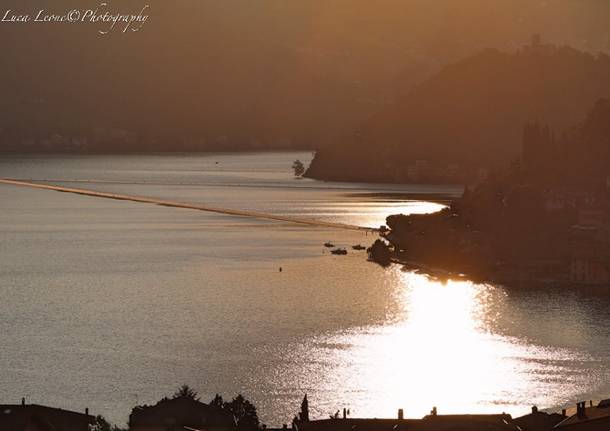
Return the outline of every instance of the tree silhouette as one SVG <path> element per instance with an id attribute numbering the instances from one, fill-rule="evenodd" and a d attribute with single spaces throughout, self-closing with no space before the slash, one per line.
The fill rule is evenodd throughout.
<path id="1" fill-rule="evenodd" d="M 184 384 L 173 394 L 172 399 L 180 398 L 183 397 L 190 398 L 197 401 L 200 399 L 197 392 L 186 384 Z"/>
<path id="2" fill-rule="evenodd" d="M 238 428 L 241 430 L 257 430 L 259 427 L 259 421 L 256 408 L 253 404 L 243 397 L 244 396 L 240 394 L 230 402 L 224 404 L 225 409 L 233 414 L 236 419 Z"/>
<path id="3" fill-rule="evenodd" d="M 126 430 L 117 426 L 112 426 L 103 416 L 99 415 L 95 417 L 94 431 L 99 431 L 127 431 Z"/>
<path id="4" fill-rule="evenodd" d="M 219 408 L 223 408 L 224 404 L 223 397 L 218 394 L 217 393 L 210 403 L 211 406 L 214 406 Z"/>

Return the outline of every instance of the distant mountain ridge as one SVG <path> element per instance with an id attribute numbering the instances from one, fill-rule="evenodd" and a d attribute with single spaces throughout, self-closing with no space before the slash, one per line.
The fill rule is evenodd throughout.
<path id="1" fill-rule="evenodd" d="M 460 182 L 465 175 L 482 167 L 491 168 L 518 158 L 524 125 L 529 121 L 538 121 L 558 131 L 567 131 L 572 125 L 582 122 L 591 106 L 600 98 L 610 96 L 610 57 L 602 53 L 595 55 L 567 47 L 542 44 L 535 37 L 532 43 L 513 53 L 489 49 L 449 66 L 367 120 L 354 133 L 335 145 L 319 150 L 306 175 L 318 179 L 357 181 L 409 182 L 412 178 L 409 168 L 417 164 L 436 167 L 440 180 L 451 181 L 450 175 L 440 175 L 451 169 L 458 172 L 454 178 Z"/>

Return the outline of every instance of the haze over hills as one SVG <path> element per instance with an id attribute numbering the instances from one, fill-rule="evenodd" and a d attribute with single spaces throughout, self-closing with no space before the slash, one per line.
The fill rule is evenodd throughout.
<path id="1" fill-rule="evenodd" d="M 480 168 L 491 168 L 502 165 L 519 157 L 523 127 L 528 121 L 537 121 L 560 133 L 583 121 L 590 108 L 599 98 L 610 96 L 610 57 L 605 54 L 592 55 L 572 48 L 540 43 L 538 38 L 534 38 L 531 44 L 511 53 L 489 49 L 450 65 L 363 123 L 356 133 L 349 135 L 336 145 L 322 149 L 317 155 L 308 173 L 312 177 L 328 179 L 386 181 L 433 180 L 463 180 L 463 176 L 448 177 L 449 166 L 458 173 L 473 172 Z M 409 171 L 408 166 L 425 167 L 429 174 L 417 179 L 417 172 Z"/>
<path id="2" fill-rule="evenodd" d="M 150 18 L 140 32 L 123 34 L 119 30 L 102 37 L 94 23 L 0 24 L 0 46 L 5 66 L 0 71 L 0 129 L 0 149 L 13 150 L 49 148 L 55 146 L 52 136 L 77 136 L 85 148 L 98 151 L 214 149 L 288 147 L 315 148 L 334 144 L 339 136 L 348 135 L 356 126 L 445 65 L 489 46 L 509 50 L 521 45 L 533 33 L 541 32 L 546 39 L 591 52 L 610 49 L 610 4 L 604 0 L 587 0 L 587 7 L 570 0 L 541 1 L 527 0 L 437 0 L 382 0 L 373 4 L 364 0 L 325 1 L 321 0 L 285 1 L 208 0 L 203 2 L 126 0 L 110 2 L 109 11 L 137 14 L 148 3 Z M 33 14 L 42 7 L 53 13 L 98 6 L 100 2 L 78 0 L 10 0 L 3 2 L 4 9 Z M 59 139 L 58 146 L 72 147 Z"/>

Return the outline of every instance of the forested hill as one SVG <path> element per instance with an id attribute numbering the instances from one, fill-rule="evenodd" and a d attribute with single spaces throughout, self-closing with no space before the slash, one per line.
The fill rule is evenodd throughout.
<path id="1" fill-rule="evenodd" d="M 526 122 L 535 121 L 549 125 L 551 129 L 562 132 L 583 121 L 588 111 L 598 98 L 610 96 L 610 57 L 604 54 L 593 55 L 572 48 L 541 44 L 535 39 L 531 44 L 511 53 L 494 50 L 486 50 L 449 66 L 370 118 L 353 133 L 334 145 L 318 152 L 307 175 L 315 178 L 339 180 L 396 181 L 409 181 L 408 168 L 418 160 L 427 160 L 427 166 L 435 167 L 441 172 L 449 166 L 460 173 L 473 172 L 481 167 L 492 167 L 505 164 L 519 156 L 523 127 Z"/>

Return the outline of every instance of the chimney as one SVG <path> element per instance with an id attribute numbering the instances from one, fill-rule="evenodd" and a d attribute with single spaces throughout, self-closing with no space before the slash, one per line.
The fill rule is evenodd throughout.
<path id="1" fill-rule="evenodd" d="M 433 416 L 437 416 L 437 408 L 438 407 L 434 406 L 431 411 L 431 415 Z"/>
<path id="2" fill-rule="evenodd" d="M 346 408 L 343 408 L 343 419 L 346 419 L 347 417 L 347 412 Z"/>
<path id="3" fill-rule="evenodd" d="M 593 407 L 593 401 L 591 400 L 589 401 L 590 407 Z"/>
<path id="4" fill-rule="evenodd" d="M 398 409 L 398 418 L 399 420 L 403 420 L 404 418 L 404 412 L 402 408 Z"/>
<path id="5" fill-rule="evenodd" d="M 562 409 L 562 414 L 561 412 L 562 417 L 565 417 L 563 418 L 567 417 L 567 414 L 566 409 Z"/>
<path id="6" fill-rule="evenodd" d="M 85 410 L 85 415 L 89 415 L 89 410 L 87 407 Z"/>
<path id="7" fill-rule="evenodd" d="M 578 418 L 583 418 L 585 415 L 586 402 L 584 401 L 577 403 L 577 413 L 576 413 Z"/>
<path id="8" fill-rule="evenodd" d="M 534 414 L 538 413 L 538 407 L 536 406 L 532 406 L 531 410 L 532 414 Z"/>
<path id="9" fill-rule="evenodd" d="M 25 406 L 25 397 L 22 397 L 21 401 L 21 405 L 24 406 Z"/>

